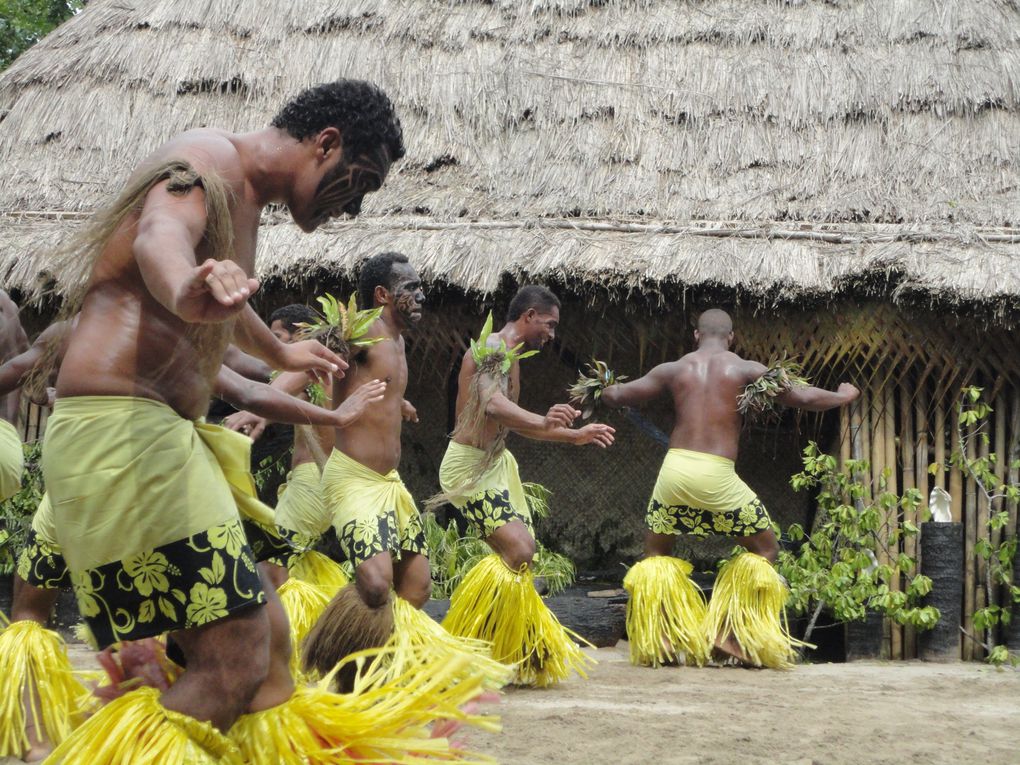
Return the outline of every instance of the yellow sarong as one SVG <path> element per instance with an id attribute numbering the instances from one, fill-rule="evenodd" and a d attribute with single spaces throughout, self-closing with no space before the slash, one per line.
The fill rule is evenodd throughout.
<path id="1" fill-rule="evenodd" d="M 43 472 L 53 510 L 56 539 L 67 562 L 80 609 L 100 647 L 122 640 L 134 640 L 178 629 L 196 627 L 224 617 L 233 611 L 266 601 L 238 510 L 260 525 L 272 524 L 272 511 L 257 501 L 248 467 L 250 441 L 244 436 L 216 426 L 185 420 L 165 404 L 137 397 L 89 397 L 60 398 L 48 422 L 43 451 Z"/>
<path id="2" fill-rule="evenodd" d="M 296 545 L 302 547 L 311 547 L 330 525 L 332 520 L 323 498 L 321 482 L 321 472 L 315 462 L 306 462 L 293 468 L 287 478 L 287 482 L 280 487 L 278 502 L 275 511 L 275 519 L 278 529 Z"/>
<path id="3" fill-rule="evenodd" d="M 530 530 L 532 523 L 516 460 L 509 450 L 503 449 L 492 467 L 479 476 L 478 469 L 485 457 L 485 452 L 477 448 L 461 444 L 450 440 L 440 468 L 439 477 L 441 487 L 479 536 L 487 537 L 499 528 L 514 520 L 521 520 Z"/>
<path id="4" fill-rule="evenodd" d="M 733 461 L 717 455 L 675 448 L 667 453 L 656 482 L 646 516 L 646 523 L 653 533 L 668 534 L 750 536 L 770 527 L 771 521 L 764 506 L 753 491 L 736 474 Z"/>
<path id="5" fill-rule="evenodd" d="M 24 468 L 23 459 L 22 443 L 19 434 L 13 425 L 5 420 L 0 419 L 0 502 L 8 499 L 20 490 L 22 473 Z"/>
<path id="6" fill-rule="evenodd" d="M 33 586 L 46 589 L 57 589 L 71 586 L 70 574 L 60 546 L 56 540 L 56 530 L 52 507 L 48 494 L 44 494 L 33 518 L 27 542 L 19 553 L 16 571 L 20 578 Z"/>
<path id="7" fill-rule="evenodd" d="M 427 549 L 420 515 L 411 496 L 395 469 L 382 476 L 335 448 L 326 463 L 322 477 L 322 492 L 341 546 L 347 558 L 355 568 L 373 556 L 388 551 L 399 555 L 403 551 L 427 555 Z"/>

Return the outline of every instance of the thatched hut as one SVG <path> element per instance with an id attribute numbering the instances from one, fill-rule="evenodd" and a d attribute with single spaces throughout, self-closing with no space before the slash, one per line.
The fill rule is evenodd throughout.
<path id="1" fill-rule="evenodd" d="M 633 376 L 689 347 L 692 316 L 712 304 L 734 311 L 742 352 L 762 359 L 788 352 L 823 384 L 849 378 L 867 391 L 851 418 L 821 418 L 749 434 L 741 466 L 782 521 L 804 520 L 810 503 L 785 485 L 806 439 L 814 436 L 845 457 L 859 451 L 898 488 L 945 485 L 967 530 L 966 620 L 984 596 L 973 554 L 989 510 L 958 471 L 926 471 L 952 449 L 953 404 L 962 384 L 984 383 L 994 404 L 991 448 L 1015 456 L 1020 442 L 1020 366 L 1012 333 L 1020 291 L 1020 8 L 1004 0 L 949 4 L 928 0 L 843 0 L 839 2 L 598 0 L 431 2 L 412 0 L 169 2 L 165 0 L 95 0 L 0 76 L 0 157 L 8 171 L 0 192 L 0 281 L 24 294 L 66 284 L 47 265 L 48 248 L 105 199 L 146 151 L 183 129 L 207 125 L 240 131 L 264 126 L 285 97 L 312 83 L 345 76 L 375 80 L 394 98 L 404 123 L 409 155 L 356 222 L 338 223 L 305 237 L 278 211 L 266 212 L 258 252 L 264 307 L 346 285 L 360 258 L 385 248 L 408 252 L 431 283 L 432 311 L 412 347 L 412 397 L 424 417 L 408 434 L 404 471 L 419 497 L 431 492 L 448 425 L 453 367 L 485 308 L 501 303 L 516 282 L 535 279 L 556 286 L 565 297 L 564 324 L 554 353 L 529 363 L 526 402 L 539 407 L 561 398 L 579 363 L 594 353 Z M 556 513 L 543 530 L 550 543 L 571 553 L 583 567 L 615 567 L 638 553 L 642 510 L 663 450 L 646 423 L 621 417 L 619 445 L 610 453 L 514 444 L 526 473 L 555 491 Z M 892 655 L 910 655 L 910 641 L 894 628 L 888 639 Z"/>

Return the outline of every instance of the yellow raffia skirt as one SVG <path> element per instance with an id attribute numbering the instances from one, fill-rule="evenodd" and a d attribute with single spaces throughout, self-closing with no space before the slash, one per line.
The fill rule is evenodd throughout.
<path id="1" fill-rule="evenodd" d="M 567 678 L 573 670 L 583 677 L 594 660 L 582 652 L 575 639 L 590 645 L 579 636 L 564 627 L 546 605 L 535 589 L 531 572 L 526 567 L 519 572 L 511 571 L 498 555 L 492 554 L 484 558 L 468 572 L 453 594 L 450 609 L 442 624 L 451 634 L 491 643 L 493 659 L 515 668 L 513 683 L 518 685 L 551 686 Z"/>
<path id="2" fill-rule="evenodd" d="M 707 610 L 703 593 L 690 578 L 692 567 L 690 563 L 671 556 L 654 556 L 638 562 L 628 572 L 624 580 L 624 586 L 631 595 L 627 605 L 626 623 L 631 662 L 636 665 L 656 667 L 673 663 L 701 666 L 708 660 L 709 644 L 704 635 L 704 622 Z"/>
<path id="3" fill-rule="evenodd" d="M 78 721 L 76 715 L 81 697 L 88 692 L 74 676 L 63 638 L 33 621 L 15 621 L 0 632 L 0 757 L 20 757 L 31 745 L 27 730 L 29 725 L 53 745 L 59 744 L 69 736 Z M 27 693 L 29 700 L 28 708 L 24 707 Z"/>
<path id="4" fill-rule="evenodd" d="M 427 660 L 426 656 L 410 659 L 408 673 L 387 680 L 392 662 L 380 661 L 389 648 L 352 655 L 343 663 L 354 662 L 361 668 L 352 694 L 336 694 L 327 690 L 332 680 L 332 672 L 314 688 L 299 688 L 287 702 L 267 710 L 242 716 L 229 733 L 240 749 L 244 762 L 253 765 L 348 765 L 355 762 L 390 763 L 397 765 L 426 765 L 433 762 L 492 763 L 493 759 L 462 751 L 444 737 L 433 737 L 430 724 L 466 723 L 494 733 L 501 729 L 496 716 L 475 714 L 470 708 L 485 691 L 485 681 L 481 673 L 471 673 L 469 656 L 453 659 L 435 673 L 421 673 L 414 668 Z"/>
<path id="5" fill-rule="evenodd" d="M 719 571 L 711 598 L 705 623 L 704 636 L 711 646 L 718 639 L 732 635 L 752 665 L 780 669 L 792 668 L 797 655 L 795 647 L 808 645 L 791 637 L 786 621 L 785 608 L 788 591 L 781 577 L 768 560 L 754 553 L 744 552 L 726 562 Z"/>
<path id="6" fill-rule="evenodd" d="M 184 765 L 243 765 L 236 746 L 210 724 L 167 709 L 159 702 L 159 690 L 145 687 L 130 692 L 108 704 L 90 718 L 57 748 L 45 762 L 49 765 Z"/>

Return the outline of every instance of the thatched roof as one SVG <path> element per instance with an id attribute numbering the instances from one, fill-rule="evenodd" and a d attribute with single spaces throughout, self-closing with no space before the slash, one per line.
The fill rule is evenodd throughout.
<path id="1" fill-rule="evenodd" d="M 413 254 L 427 275 L 473 290 L 492 291 L 503 273 L 621 285 L 710 284 L 777 299 L 834 292 L 877 277 L 890 292 L 1011 304 L 1020 295 L 1020 4 L 1012 0 L 860 0 L 802 1 L 510 0 L 453 3 L 421 0 L 92 0 L 83 12 L 28 51 L 0 79 L 0 155 L 8 174 L 0 189 L 0 277 L 10 286 L 30 286 L 46 268 L 47 247 L 111 194 L 141 156 L 177 132 L 204 124 L 239 131 L 262 127 L 286 98 L 309 84 L 345 76 L 375 80 L 395 99 L 410 152 L 381 192 L 367 200 L 362 218 L 305 237 L 282 216 L 267 215 L 259 249 L 260 272 L 297 280 L 313 266 L 345 270 L 379 248 L 398 248 Z"/>

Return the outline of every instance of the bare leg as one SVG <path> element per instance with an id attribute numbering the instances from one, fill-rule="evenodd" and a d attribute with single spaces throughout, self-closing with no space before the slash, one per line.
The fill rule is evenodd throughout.
<path id="1" fill-rule="evenodd" d="M 757 554 L 767 559 L 770 563 L 775 564 L 778 556 L 779 546 L 775 534 L 771 528 L 769 528 L 750 536 L 738 537 L 737 542 L 750 552 Z"/>
<path id="2" fill-rule="evenodd" d="M 421 609 L 429 599 L 431 592 L 431 577 L 428 558 L 420 554 L 403 551 L 400 559 L 393 564 L 395 586 L 397 594 L 416 608 Z"/>
<path id="3" fill-rule="evenodd" d="M 289 578 L 289 572 L 287 568 L 270 562 L 263 562 L 258 565 L 265 578 L 267 578 L 274 589 L 278 590 Z"/>
<path id="4" fill-rule="evenodd" d="M 267 599 L 265 610 L 269 623 L 269 661 L 267 675 L 248 707 L 246 712 L 258 712 L 282 704 L 292 696 L 295 688 L 290 666 L 292 648 L 289 621 L 275 588 L 271 584 L 268 569 L 281 567 L 261 562 L 259 566 Z"/>
<path id="5" fill-rule="evenodd" d="M 11 615 L 12 621 L 33 621 L 45 627 L 60 593 L 59 589 L 40 588 L 30 584 L 15 574 L 14 579 L 14 594 Z M 31 747 L 22 755 L 25 762 L 41 761 L 52 751 L 53 745 L 46 737 L 44 729 L 36 729 L 33 715 L 28 712 L 34 702 L 39 700 L 33 698 L 36 692 L 31 683 L 26 683 L 22 696 L 23 707 L 26 711 L 25 720 L 26 733 Z"/>
<path id="6" fill-rule="evenodd" d="M 60 594 L 60 589 L 39 588 L 30 584 L 15 574 L 14 579 L 14 594 L 11 613 L 11 621 L 17 621 L 28 620 L 36 622 L 45 627 L 48 622 L 54 606 Z"/>
<path id="7" fill-rule="evenodd" d="M 270 672 L 270 618 L 267 607 L 253 606 L 236 611 L 226 617 L 200 627 L 173 632 L 172 636 L 185 655 L 188 669 L 160 699 L 165 707 L 204 721 L 208 721 L 225 733 L 242 713 L 247 710 Z"/>
<path id="8" fill-rule="evenodd" d="M 386 551 L 375 555 L 357 566 L 355 570 L 355 582 L 358 592 L 365 604 L 371 608 L 378 608 L 389 603 L 389 594 L 394 582 L 394 566 L 390 553 Z"/>
<path id="9" fill-rule="evenodd" d="M 675 535 L 655 533 L 650 530 L 646 530 L 644 548 L 644 558 L 659 556 L 671 556 L 677 536 Z"/>
<path id="10" fill-rule="evenodd" d="M 519 520 L 514 520 L 497 529 L 485 539 L 490 548 L 501 557 L 504 563 L 513 571 L 518 571 L 523 566 L 531 566 L 536 550 L 536 544 L 533 536 L 524 523 Z"/>
<path id="11" fill-rule="evenodd" d="M 776 537 L 772 529 L 767 529 L 752 535 L 737 538 L 738 543 L 750 552 L 766 558 L 769 562 L 775 564 L 779 549 Z M 717 653 L 727 658 L 735 659 L 742 664 L 752 665 L 733 633 L 727 635 L 719 634 L 716 638 L 714 646 Z"/>

